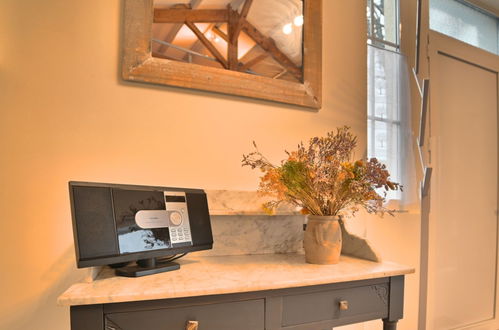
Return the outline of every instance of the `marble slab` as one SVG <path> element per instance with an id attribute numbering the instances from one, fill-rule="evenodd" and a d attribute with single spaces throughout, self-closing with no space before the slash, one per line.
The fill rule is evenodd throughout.
<path id="1" fill-rule="evenodd" d="M 283 203 L 274 216 L 264 213 L 262 206 L 269 198 L 263 197 L 255 191 L 206 190 L 212 224 L 214 243 L 213 250 L 200 253 L 203 255 L 231 255 L 277 253 L 303 253 L 303 232 L 302 227 L 306 217 L 301 215 L 298 209 L 292 205 Z M 375 250 L 368 241 L 347 231 L 342 224 L 343 240 L 342 254 L 373 261 L 381 261 L 381 257 Z"/>
<path id="2" fill-rule="evenodd" d="M 256 191 L 245 191 L 223 190 L 206 190 L 207 197 L 210 215 L 269 215 L 263 210 L 262 205 L 271 199 L 262 196 Z M 275 215 L 299 215 L 300 211 L 298 208 L 290 204 L 282 203 L 276 211 Z"/>
<path id="3" fill-rule="evenodd" d="M 278 215 L 274 216 L 254 215 L 239 215 L 235 216 L 219 215 L 211 215 L 213 239 L 214 239 L 213 249 L 195 253 L 204 256 L 233 255 L 279 253 L 296 253 L 303 254 L 303 240 L 304 236 L 303 225 L 306 217 L 302 215 Z M 343 240 L 342 254 L 372 261 L 380 262 L 381 258 L 368 241 L 349 232 L 341 222 Z"/>
<path id="4" fill-rule="evenodd" d="M 211 215 L 212 232 L 214 242 L 212 250 L 196 252 L 196 254 L 209 256 L 228 255 L 260 254 L 277 253 L 303 253 L 303 239 L 304 235 L 303 228 L 304 216 L 300 215 L 278 216 L 265 216 L 245 215 L 229 216 Z"/>
<path id="5" fill-rule="evenodd" d="M 116 277 L 111 269 L 105 268 L 93 283 L 83 282 L 74 284 L 58 298 L 58 304 L 66 306 L 174 298 L 256 291 L 325 284 L 409 274 L 414 272 L 413 268 L 389 262 L 378 263 L 342 256 L 339 263 L 334 265 L 315 265 L 305 263 L 304 256 L 299 254 L 269 254 L 265 255 L 223 256 L 210 257 L 190 256 L 178 260 L 181 265 L 179 270 L 137 278 Z"/>

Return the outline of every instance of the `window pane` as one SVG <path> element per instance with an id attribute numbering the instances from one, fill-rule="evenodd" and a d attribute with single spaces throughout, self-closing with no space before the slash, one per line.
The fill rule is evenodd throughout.
<path id="1" fill-rule="evenodd" d="M 389 52 L 372 47 L 368 47 L 368 116 L 373 116 L 393 121 L 400 121 L 399 96 L 399 83 L 398 78 L 400 74 L 400 54 Z"/>
<path id="2" fill-rule="evenodd" d="M 368 120 L 368 133 L 367 138 L 368 146 L 367 150 L 368 154 L 368 158 L 373 158 L 377 156 L 374 153 L 374 134 L 374 120 Z"/>
<path id="3" fill-rule="evenodd" d="M 454 0 L 430 0 L 430 28 L 434 30 L 493 53 L 498 54 L 499 30 L 498 25 L 499 19 L 486 14 Z"/>
<path id="4" fill-rule="evenodd" d="M 371 36 L 376 39 L 390 42 L 394 44 L 398 44 L 398 15 L 397 0 L 373 0 L 372 6 L 373 6 L 373 25 L 374 30 L 371 32 Z"/>
<path id="5" fill-rule="evenodd" d="M 374 121 L 374 156 L 381 162 L 387 165 L 387 168 L 390 173 L 390 178 L 396 182 L 401 182 L 400 171 L 400 147 L 399 143 L 400 131 L 400 125 L 396 124 L 391 124 L 380 121 Z M 399 192 L 391 192 L 386 196 L 390 199 L 395 199 L 399 198 Z"/>
<path id="6" fill-rule="evenodd" d="M 389 144 L 388 137 L 388 124 L 385 122 L 375 121 L 374 126 L 375 131 L 374 134 L 374 154 L 377 159 L 382 162 L 386 163 L 388 159 L 388 142 Z"/>
<path id="7" fill-rule="evenodd" d="M 385 164 L 391 175 L 391 179 L 396 182 L 401 182 L 402 161 L 401 156 L 401 112 L 406 109 L 402 106 L 400 86 L 401 80 L 401 71 L 403 67 L 402 55 L 384 50 L 374 47 L 368 46 L 368 158 L 375 157 L 381 162 Z M 387 194 L 387 199 L 400 199 L 401 195 L 399 191 L 391 192 Z"/>
<path id="8" fill-rule="evenodd" d="M 371 9 L 372 5 L 371 4 L 371 0 L 367 0 L 367 6 L 366 10 L 367 20 L 367 35 L 370 36 L 371 36 L 372 32 L 371 25 L 372 25 L 371 14 Z"/>

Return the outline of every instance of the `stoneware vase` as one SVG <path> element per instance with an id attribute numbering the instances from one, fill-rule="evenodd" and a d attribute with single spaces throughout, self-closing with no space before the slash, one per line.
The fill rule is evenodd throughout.
<path id="1" fill-rule="evenodd" d="M 314 264 L 335 264 L 339 262 L 342 245 L 342 240 L 341 229 L 338 216 L 322 216 L 308 215 L 307 218 L 308 219 L 304 238 L 304 246 L 306 262 Z"/>

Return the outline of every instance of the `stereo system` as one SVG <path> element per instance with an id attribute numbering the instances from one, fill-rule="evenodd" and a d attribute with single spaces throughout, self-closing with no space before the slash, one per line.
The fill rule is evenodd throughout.
<path id="1" fill-rule="evenodd" d="M 194 251 L 211 249 L 213 242 L 210 219 L 206 195 L 204 190 L 164 187 L 78 182 L 69 182 L 71 208 L 76 255 L 78 268 L 102 265 L 115 265 L 124 266 L 129 262 L 136 261 L 137 265 L 118 268 L 116 274 L 126 276 L 141 276 L 180 268 L 178 264 L 171 262 L 160 262 L 163 258 Z"/>

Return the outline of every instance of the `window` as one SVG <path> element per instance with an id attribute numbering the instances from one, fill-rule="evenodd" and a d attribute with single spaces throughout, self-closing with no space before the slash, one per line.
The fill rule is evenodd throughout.
<path id="1" fill-rule="evenodd" d="M 474 46 L 499 55 L 499 18 L 467 3 L 456 0 L 430 0 L 430 28 L 434 30 L 459 40 Z"/>
<path id="2" fill-rule="evenodd" d="M 368 158 L 374 157 L 386 164 L 393 180 L 404 184 L 402 172 L 403 167 L 402 138 L 403 131 L 401 110 L 409 110 L 401 103 L 405 101 L 402 96 L 401 83 L 402 76 L 406 71 L 404 57 L 398 53 L 400 48 L 398 0 L 367 0 L 368 35 Z M 401 196 L 400 191 L 390 191 L 387 196 L 387 200 L 399 200 Z"/>
<path id="3" fill-rule="evenodd" d="M 400 47 L 399 26 L 399 9 L 398 0 L 367 0 L 368 43 L 383 49 L 398 51 Z"/>
<path id="4" fill-rule="evenodd" d="M 368 158 L 375 157 L 382 162 L 386 164 L 394 181 L 401 182 L 401 154 L 400 141 L 401 131 L 399 79 L 400 73 L 400 59 L 401 55 L 369 46 L 368 49 Z M 397 191 L 391 191 L 387 197 L 389 199 L 399 199 L 401 194 Z"/>

